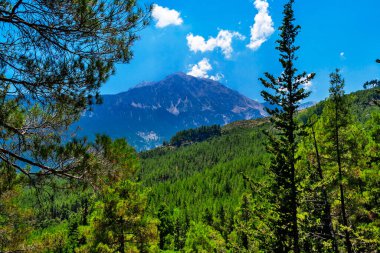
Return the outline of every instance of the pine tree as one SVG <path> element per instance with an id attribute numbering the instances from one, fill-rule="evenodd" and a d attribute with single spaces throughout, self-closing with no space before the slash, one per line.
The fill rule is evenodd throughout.
<path id="1" fill-rule="evenodd" d="M 306 130 L 307 135 L 303 137 L 299 152 L 303 159 L 299 161 L 297 168 L 299 168 L 299 176 L 301 181 L 300 185 L 300 209 L 302 213 L 301 217 L 302 237 L 303 249 L 307 252 L 313 251 L 324 252 L 339 252 L 331 213 L 331 204 L 329 199 L 327 186 L 324 170 L 322 163 L 321 147 L 318 141 L 320 132 L 320 122 L 314 113 L 309 119 Z"/>
<path id="2" fill-rule="evenodd" d="M 322 203 L 323 209 L 321 218 L 322 222 L 322 230 L 321 234 L 326 237 L 327 240 L 331 240 L 334 252 L 338 252 L 338 248 L 336 240 L 335 233 L 333 226 L 331 214 L 331 205 L 329 201 L 326 186 L 322 184 L 320 191 L 321 190 Z M 324 180 L 323 170 L 322 169 L 320 153 L 316 136 L 314 126 L 312 123 L 311 128 L 313 141 L 313 145 L 315 150 L 315 155 L 317 163 L 317 173 L 319 178 L 318 179 L 320 182 Z"/>
<path id="3" fill-rule="evenodd" d="M 236 245 L 234 245 L 237 251 L 246 252 L 252 249 L 251 243 L 253 231 L 252 216 L 251 207 L 252 197 L 248 194 L 244 194 L 241 201 L 241 205 L 237 211 L 235 221 Z"/>
<path id="4" fill-rule="evenodd" d="M 183 251 L 187 253 L 194 252 L 206 253 L 207 252 L 218 252 L 222 253 L 227 252 L 225 242 L 223 238 L 220 233 L 210 226 L 204 224 L 199 222 L 192 222 L 189 230 L 187 234 L 186 243 Z"/>
<path id="5" fill-rule="evenodd" d="M 0 252 L 19 252 L 22 248 L 22 251 L 26 251 L 30 250 L 27 245 L 27 238 L 33 230 L 33 226 L 35 226 L 33 212 L 29 208 L 21 207 L 19 204 L 19 198 L 23 191 L 24 183 L 23 175 L 17 174 L 12 167 L 2 162 L 0 164 Z"/>
<path id="6" fill-rule="evenodd" d="M 281 33 L 281 39 L 277 40 L 278 45 L 276 49 L 280 52 L 280 61 L 283 71 L 280 77 L 276 78 L 269 73 L 265 73 L 266 79 L 260 79 L 266 89 L 274 91 L 274 95 L 266 90 L 262 91 L 263 98 L 271 104 L 280 107 L 272 110 L 267 108 L 268 113 L 272 116 L 271 120 L 275 128 L 275 134 L 270 136 L 270 145 L 267 150 L 273 154 L 271 169 L 275 178 L 275 182 L 273 188 L 276 196 L 274 202 L 278 205 L 277 210 L 280 216 L 277 222 L 276 227 L 277 244 L 276 251 L 281 252 L 288 252 L 292 250 L 296 253 L 300 253 L 299 240 L 299 235 L 297 219 L 297 187 L 295 165 L 297 159 L 296 155 L 297 147 L 297 138 L 300 132 L 300 127 L 296 119 L 297 110 L 301 101 L 309 96 L 309 93 L 301 86 L 307 83 L 313 78 L 315 74 L 309 75 L 305 72 L 301 74 L 297 74 L 297 70 L 294 65 L 297 58 L 296 53 L 299 47 L 295 45 L 295 40 L 301 27 L 294 24 L 295 21 L 293 8 L 294 0 L 290 0 L 284 7 L 284 16 L 282 25 L 279 29 Z"/>
<path id="7" fill-rule="evenodd" d="M 163 250 L 168 249 L 168 248 L 172 243 L 172 239 L 173 239 L 171 235 L 173 233 L 174 227 L 174 226 L 171 215 L 168 208 L 165 204 L 161 204 L 160 208 L 159 208 L 157 216 L 159 220 L 158 230 L 160 239 L 159 242 L 159 246 L 161 250 Z"/>
<path id="8" fill-rule="evenodd" d="M 40 171 L 39 176 L 50 175 L 84 179 L 71 171 L 80 157 L 62 157 L 61 147 L 67 140 L 63 140 L 63 134 L 73 122 L 77 120 L 82 112 L 96 102 L 100 102 L 99 89 L 114 72 L 115 64 L 129 62 L 133 56 L 131 48 L 138 38 L 137 33 L 148 24 L 150 8 L 140 8 L 136 0 L 104 1 L 83 0 L 27 1 L 2 0 L 0 4 L 0 24 L 2 28 L 2 38 L 0 42 L 0 121 L 1 140 L 3 144 L 0 149 L 0 159 L 25 174 L 33 175 L 33 171 Z"/>
<path id="9" fill-rule="evenodd" d="M 331 86 L 329 90 L 330 93 L 329 102 L 324 112 L 327 116 L 325 126 L 327 132 L 326 134 L 331 137 L 332 143 L 331 153 L 337 166 L 338 172 L 340 208 L 341 221 L 343 226 L 344 232 L 345 247 L 348 253 L 352 253 L 352 245 L 350 237 L 349 227 L 347 213 L 347 209 L 345 191 L 345 185 L 343 181 L 345 178 L 342 159 L 344 150 L 343 145 L 342 130 L 348 126 L 351 120 L 347 102 L 344 93 L 344 88 L 345 82 L 338 69 L 335 72 L 330 74 L 330 79 Z"/>
<path id="10" fill-rule="evenodd" d="M 361 194 L 360 199 L 363 200 L 360 217 L 356 225 L 357 229 L 357 233 L 361 239 L 361 252 L 380 252 L 380 232 L 379 228 L 380 220 L 380 110 L 373 112 L 370 119 L 366 123 L 366 132 L 368 140 L 367 144 L 365 148 L 366 152 L 365 156 L 362 156 L 364 163 L 362 166 L 361 179 L 364 183 Z"/>
<path id="11" fill-rule="evenodd" d="M 139 164 L 134 150 L 128 145 L 124 139 L 120 139 L 113 141 L 109 138 L 105 136 L 98 136 L 93 148 L 96 152 L 96 159 L 99 163 L 93 162 L 92 165 L 103 171 L 102 178 L 98 180 L 99 189 L 94 200 L 93 211 L 90 216 L 89 221 L 89 225 L 80 227 L 83 236 L 86 240 L 86 244 L 77 249 L 80 252 L 149 252 L 157 248 L 158 238 L 157 222 L 146 214 L 147 204 L 147 198 L 146 193 L 141 190 L 141 185 L 136 182 L 135 174 Z"/>
<path id="12" fill-rule="evenodd" d="M 266 189 L 262 188 L 259 192 L 253 193 L 255 197 L 247 193 L 242 195 L 240 207 L 236 210 L 234 220 L 234 229 L 230 236 L 230 245 L 234 252 L 271 252 L 273 249 L 273 238 L 274 234 L 272 228 L 273 220 L 277 218 L 273 211 L 271 205 L 267 202 L 268 197 L 265 193 Z"/>
<path id="13" fill-rule="evenodd" d="M 95 203 L 94 211 L 91 216 L 90 221 L 90 225 L 82 228 L 83 234 L 86 238 L 87 244 L 80 247 L 77 252 L 147 252 L 156 247 L 158 236 L 156 222 L 145 214 L 146 206 L 146 198 L 143 193 L 140 193 L 137 184 L 128 180 L 123 180 L 115 184 L 111 187 L 106 187 L 101 194 L 100 200 Z"/>

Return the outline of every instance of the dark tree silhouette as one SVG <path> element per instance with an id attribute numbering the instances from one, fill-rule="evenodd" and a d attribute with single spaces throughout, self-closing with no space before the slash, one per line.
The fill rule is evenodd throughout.
<path id="1" fill-rule="evenodd" d="M 280 61 L 283 71 L 280 77 L 276 78 L 269 73 L 265 73 L 266 79 L 260 79 L 267 90 L 262 91 L 262 97 L 272 105 L 278 105 L 274 110 L 267 109 L 275 128 L 275 135 L 269 135 L 270 139 L 270 145 L 268 149 L 273 155 L 271 167 L 275 180 L 273 188 L 276 197 L 275 201 L 279 215 L 279 218 L 276 225 L 276 231 L 277 239 L 276 252 L 288 252 L 292 251 L 296 253 L 300 252 L 299 241 L 299 235 L 297 219 L 297 190 L 295 170 L 295 164 L 297 160 L 296 153 L 298 144 L 297 139 L 301 129 L 295 118 L 301 101 L 309 96 L 310 92 L 307 92 L 302 86 L 311 81 L 316 74 L 309 75 L 305 72 L 301 74 L 297 74 L 298 71 L 295 66 L 295 62 L 297 59 L 296 53 L 299 47 L 295 45 L 295 41 L 301 27 L 294 24 L 295 21 L 293 7 L 294 1 L 290 0 L 284 7 L 284 15 L 282 25 L 279 29 L 281 38 L 277 41 L 278 45 L 276 49 L 280 52 Z M 271 94 L 269 90 L 274 91 Z"/>

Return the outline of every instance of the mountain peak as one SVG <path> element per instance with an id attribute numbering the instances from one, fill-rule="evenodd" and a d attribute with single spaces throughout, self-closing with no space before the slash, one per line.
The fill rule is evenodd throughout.
<path id="1" fill-rule="evenodd" d="M 188 75 L 183 72 L 177 72 L 167 76 L 162 80 L 157 82 L 148 81 L 144 81 L 131 88 L 132 89 L 144 88 L 145 87 L 152 86 L 168 82 L 168 80 L 175 79 L 182 79 L 186 81 L 190 80 L 192 78 L 196 78 Z M 124 93 L 123 91 L 122 93 Z"/>
<path id="2" fill-rule="evenodd" d="M 181 72 L 176 72 L 176 73 L 166 76 L 163 81 L 164 82 L 168 80 L 175 79 L 180 80 L 189 81 L 193 79 L 200 79 L 193 76 L 185 74 L 187 73 Z"/>
<path id="3" fill-rule="evenodd" d="M 168 75 L 165 79 L 169 77 L 174 77 L 175 76 L 182 77 L 186 77 L 190 76 L 183 72 L 177 72 L 175 73 L 174 73 L 170 75 Z"/>
<path id="4" fill-rule="evenodd" d="M 178 72 L 168 76 L 159 82 L 143 82 L 126 92 L 113 96 L 104 97 L 104 102 L 102 106 L 95 108 L 92 114 L 82 118 L 80 124 L 89 134 L 92 128 L 116 138 L 126 136 L 130 143 L 138 149 L 153 147 L 168 139 L 177 132 L 184 129 L 194 128 L 204 125 L 212 125 L 217 124 L 222 125 L 239 120 L 256 118 L 266 116 L 263 106 L 259 103 L 248 98 L 218 82 L 209 79 L 193 77 L 182 72 Z"/>
<path id="5" fill-rule="evenodd" d="M 220 82 L 210 79 L 206 78 L 196 77 L 189 75 L 183 72 L 177 72 L 170 75 L 166 76 L 163 80 L 155 82 L 151 82 L 147 81 L 142 82 L 130 89 L 130 90 L 148 87 L 151 86 L 158 86 L 174 84 L 175 85 L 185 85 L 183 84 L 190 85 L 195 83 L 210 84 L 219 85 L 225 87 Z"/>
<path id="6" fill-rule="evenodd" d="M 167 76 L 164 80 L 170 79 L 173 78 L 177 78 L 187 80 L 195 80 L 206 81 L 214 83 L 218 83 L 221 84 L 220 82 L 212 79 L 201 77 L 197 77 L 190 75 L 187 74 L 183 72 L 177 72 Z"/>
<path id="7" fill-rule="evenodd" d="M 154 82 L 152 82 L 144 81 L 140 83 L 133 87 L 134 88 L 140 88 L 148 86 L 154 85 Z"/>

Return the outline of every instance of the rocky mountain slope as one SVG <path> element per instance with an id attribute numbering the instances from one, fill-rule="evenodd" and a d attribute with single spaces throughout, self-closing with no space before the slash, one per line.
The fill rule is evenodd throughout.
<path id="1" fill-rule="evenodd" d="M 178 73 L 169 76 L 160 82 L 143 83 L 125 92 L 115 95 L 104 95 L 103 104 L 94 107 L 92 111 L 85 112 L 78 124 L 81 130 L 77 134 L 91 137 L 98 133 L 105 133 L 115 138 L 120 137 L 126 137 L 131 145 L 139 150 L 148 149 L 161 144 L 163 140 L 169 140 L 172 135 L 181 130 L 198 127 L 204 125 L 224 125 L 238 120 L 259 118 L 266 115 L 263 105 L 242 95 L 235 91 L 230 89 L 218 82 L 207 79 L 196 78 L 182 73 Z"/>

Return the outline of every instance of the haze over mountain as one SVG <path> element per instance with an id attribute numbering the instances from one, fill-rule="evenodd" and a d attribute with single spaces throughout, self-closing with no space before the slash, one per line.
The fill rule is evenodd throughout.
<path id="1" fill-rule="evenodd" d="M 200 78 L 196 78 L 180 72 L 166 77 L 163 81 L 148 83 L 142 83 L 127 91 L 116 95 L 104 95 L 103 104 L 98 106 L 94 106 L 93 110 L 85 112 L 78 124 L 82 130 L 77 134 L 91 137 L 97 133 L 105 133 L 115 138 L 120 137 L 126 137 L 131 145 L 139 150 L 151 148 L 161 144 L 163 140 L 169 140 L 177 131 L 207 125 L 224 125 L 237 120 L 259 118 L 267 115 L 262 104 L 246 97 L 216 81 Z"/>

